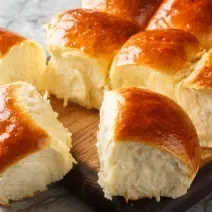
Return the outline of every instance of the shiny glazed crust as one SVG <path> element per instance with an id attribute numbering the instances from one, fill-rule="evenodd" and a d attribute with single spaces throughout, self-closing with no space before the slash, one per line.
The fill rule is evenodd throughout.
<path id="1" fill-rule="evenodd" d="M 25 38 L 20 36 L 20 35 L 17 34 L 6 30 L 7 29 L 0 28 L 0 57 L 1 57 L 7 53 L 13 46 L 18 44 L 25 40 Z"/>
<path id="2" fill-rule="evenodd" d="M 149 66 L 157 71 L 165 72 L 170 75 L 174 75 L 185 68 L 189 66 L 194 62 L 198 60 L 202 55 L 204 48 L 200 44 L 196 37 L 189 33 L 181 30 L 173 29 L 163 29 L 161 30 L 154 30 L 144 31 L 137 34 L 133 36 L 127 41 L 118 54 L 117 59 L 116 66 L 120 66 L 130 64 Z"/>
<path id="3" fill-rule="evenodd" d="M 189 87 L 199 89 L 212 89 L 212 51 L 211 51 L 208 56 L 206 60 L 196 74 L 195 73 L 186 79 L 185 82 Z"/>
<path id="4" fill-rule="evenodd" d="M 36 125 L 31 118 L 24 109 L 19 107 L 15 99 L 18 98 L 15 85 L 6 85 L 4 86 L 0 86 L 0 174 L 4 171 L 10 166 L 21 159 L 28 155 L 37 151 L 44 148 L 47 144 L 47 140 L 48 136 L 47 133 Z"/>
<path id="5" fill-rule="evenodd" d="M 115 51 L 119 50 L 120 48 L 128 38 L 137 32 L 138 30 L 137 26 L 128 21 L 122 20 L 115 16 L 109 15 L 106 13 L 89 10 L 76 9 L 74 10 L 70 10 L 60 14 L 59 13 L 53 22 L 47 26 L 47 34 L 48 32 L 47 46 L 48 48 L 55 47 L 62 47 L 75 48 L 85 52 L 92 56 L 97 57 L 101 55 L 106 56 L 113 57 Z"/>
<path id="6" fill-rule="evenodd" d="M 152 29 L 156 29 L 175 28 L 184 30 L 190 32 L 195 35 L 206 48 L 212 48 L 212 1 L 210 0 L 165 0 L 160 6 L 155 14 L 150 21 L 146 29 L 148 30 Z"/>
<path id="7" fill-rule="evenodd" d="M 164 149 L 184 161 L 188 166 L 191 171 L 191 175 L 195 174 L 198 170 L 200 159 L 200 151 L 199 140 L 195 128 L 187 114 L 172 100 L 162 95 L 144 89 L 134 88 L 124 88 L 116 90 L 116 91 L 120 97 L 118 101 L 118 114 L 116 120 L 114 130 L 115 130 L 114 141 L 119 142 L 132 141 L 146 143 Z"/>
<path id="8" fill-rule="evenodd" d="M 109 13 L 117 16 L 123 19 L 128 20 L 135 23 L 141 28 L 143 29 L 146 25 L 149 19 L 162 1 L 163 0 L 120 0 L 83 0 L 83 6 L 84 8 L 95 9 Z"/>

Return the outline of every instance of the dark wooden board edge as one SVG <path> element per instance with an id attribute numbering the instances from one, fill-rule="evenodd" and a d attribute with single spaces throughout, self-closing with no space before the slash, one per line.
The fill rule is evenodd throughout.
<path id="1" fill-rule="evenodd" d="M 104 211 L 139 212 L 181 212 L 185 211 L 192 206 L 209 194 L 212 190 L 212 162 L 209 162 L 203 166 L 198 173 L 187 194 L 179 198 L 175 199 L 166 198 L 162 198 L 160 202 L 157 202 L 154 200 L 145 199 L 133 202 L 125 203 L 124 199 L 120 197 L 116 197 L 111 201 L 106 199 L 101 188 L 95 183 L 98 179 L 97 174 L 85 164 L 81 163 L 75 166 L 73 170 L 65 176 L 65 177 L 61 182 L 66 188 L 70 189 L 71 193 L 83 200 L 92 205 L 99 211 Z"/>

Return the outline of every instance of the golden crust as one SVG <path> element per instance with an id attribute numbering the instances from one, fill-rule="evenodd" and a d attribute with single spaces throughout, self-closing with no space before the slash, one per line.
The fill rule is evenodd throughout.
<path id="1" fill-rule="evenodd" d="M 19 44 L 20 43 L 25 40 L 25 38 L 20 36 L 20 35 L 17 34 L 6 30 L 7 29 L 0 28 L 0 57 L 7 53 L 10 49 L 12 47 L 15 45 Z"/>
<path id="2" fill-rule="evenodd" d="M 174 75 L 178 73 L 187 67 L 200 58 L 204 50 L 196 38 L 196 37 L 187 32 L 181 30 L 173 29 L 164 29 L 162 30 L 153 30 L 141 32 L 131 37 L 125 44 L 120 51 L 117 57 L 117 61 L 116 65 L 119 66 L 131 64 L 148 66 L 155 69 L 155 71 L 159 71 L 164 72 L 170 75 Z"/>
<path id="3" fill-rule="evenodd" d="M 186 85 L 187 85 L 193 88 L 200 89 L 212 89 L 212 51 L 211 51 L 208 56 L 206 60 L 203 64 L 200 69 L 198 69 L 192 73 L 191 74 L 185 81 Z"/>
<path id="4" fill-rule="evenodd" d="M 47 43 L 48 48 L 55 47 L 63 47 L 76 48 L 89 54 L 95 57 L 104 56 L 108 56 L 112 58 L 116 51 L 125 43 L 127 39 L 138 31 L 138 27 L 130 22 L 123 20 L 111 15 L 109 15 L 106 13 L 88 10 L 76 9 L 74 10 L 70 10 L 60 14 L 58 14 L 56 22 L 49 25 L 47 34 L 49 34 L 48 38 Z"/>
<path id="5" fill-rule="evenodd" d="M 116 142 L 133 141 L 146 143 L 163 149 L 175 155 L 186 163 L 187 163 L 191 170 L 191 174 L 195 174 L 199 166 L 200 160 L 200 151 L 199 140 L 195 128 L 190 119 L 180 106 L 170 99 L 162 95 L 144 89 L 134 88 L 123 88 L 116 91 L 121 97 L 118 101 L 119 107 L 115 127 L 114 126 L 115 132 L 114 138 Z"/>
<path id="6" fill-rule="evenodd" d="M 206 48 L 212 48 L 212 0 L 200 0 L 196 1 L 192 0 L 165 0 L 161 5 L 155 14 L 150 21 L 147 27 L 148 30 L 153 29 L 175 28 L 184 30 L 190 32 L 195 35 Z"/>
<path id="7" fill-rule="evenodd" d="M 120 0 L 84 0 L 84 6 L 87 8 L 91 9 L 95 9 L 109 13 L 117 16 L 123 19 L 128 20 L 132 22 L 137 24 L 139 27 L 143 29 L 146 25 L 149 19 L 153 14 L 159 5 L 162 1 L 163 0 Z"/>
<path id="8" fill-rule="evenodd" d="M 37 151 L 43 148 L 47 145 L 47 140 L 48 136 L 46 132 L 37 126 L 23 109 L 18 107 L 16 101 L 15 86 L 11 85 L 0 86 L 0 173 L 1 173 L 10 166 L 26 156 L 27 155 Z"/>

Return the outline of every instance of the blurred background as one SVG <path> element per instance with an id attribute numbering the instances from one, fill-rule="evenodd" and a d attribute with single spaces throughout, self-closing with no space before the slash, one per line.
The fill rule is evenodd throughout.
<path id="1" fill-rule="evenodd" d="M 0 27 L 6 28 L 12 31 L 17 32 L 26 37 L 34 39 L 41 43 L 43 45 L 45 41 L 45 31 L 42 26 L 46 23 L 50 21 L 50 19 L 55 13 L 74 8 L 79 8 L 81 4 L 81 0 L 0 0 Z"/>

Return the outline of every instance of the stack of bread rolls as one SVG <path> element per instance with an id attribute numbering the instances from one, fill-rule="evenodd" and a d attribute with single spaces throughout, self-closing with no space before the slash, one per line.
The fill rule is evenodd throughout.
<path id="1" fill-rule="evenodd" d="M 22 116 L 18 125 L 23 126 L 17 144 L 23 145 L 24 152 L 14 153 L 12 145 L 5 154 L 0 154 L 3 161 L 9 158 L 2 166 L 2 174 L 5 180 L 13 180 L 13 164 L 17 164 L 21 173 L 26 161 L 37 161 L 37 174 L 43 170 L 39 158 L 46 157 L 46 166 L 48 170 L 42 176 L 42 183 L 34 187 L 30 187 L 20 195 L 20 181 L 14 191 L 7 189 L 8 193 L 0 193 L 0 204 L 8 204 L 8 200 L 15 200 L 30 196 L 35 192 L 44 190 L 46 185 L 59 179 L 72 168 L 74 160 L 68 152 L 71 145 L 70 135 L 58 122 L 48 102 L 43 99 L 36 91 L 35 87 L 42 93 L 46 91 L 60 99 L 64 99 L 64 107 L 71 101 L 87 108 L 100 109 L 100 122 L 97 140 L 97 146 L 100 162 L 99 183 L 103 189 L 107 198 L 119 195 L 134 200 L 145 197 L 160 199 L 160 195 L 175 198 L 186 193 L 198 171 L 200 159 L 200 150 L 199 141 L 202 147 L 212 147 L 211 119 L 212 57 L 212 0 L 134 0 L 130 1 L 122 0 L 82 0 L 83 9 L 75 9 L 59 13 L 45 26 L 47 33 L 46 47 L 50 55 L 50 59 L 47 66 L 45 53 L 41 46 L 35 42 L 24 38 L 14 33 L 0 29 L 0 71 L 2 75 L 0 79 L 2 94 L 0 98 L 6 104 L 1 104 L 0 117 L 5 115 L 5 111 L 10 111 L 11 117 Z M 7 139 L 2 135 L 0 139 L 2 145 L 10 144 L 16 124 L 5 121 L 5 128 L 12 129 L 8 132 Z M 32 140 L 33 148 L 25 145 L 25 131 L 35 135 Z M 17 161 L 13 158 L 13 154 L 20 154 Z M 55 161 L 49 162 L 48 157 L 53 155 Z M 39 110 L 43 110 L 41 116 L 35 107 L 39 105 Z M 60 132 L 55 133 L 55 127 L 59 128 Z M 29 123 L 33 123 L 33 130 L 29 127 Z M 6 99 L 11 99 L 10 105 Z M 15 81 L 23 81 L 31 84 L 24 83 Z M 29 175 L 28 180 L 33 176 Z M 22 100 L 21 95 L 25 95 Z"/>
<path id="2" fill-rule="evenodd" d="M 82 4 L 83 8 L 88 9 L 93 9 L 103 11 L 120 17 L 124 19 L 130 20 L 140 26 L 142 30 L 164 29 L 168 29 L 172 28 L 179 29 L 189 32 L 196 36 L 204 46 L 208 49 L 212 47 L 212 28 L 211 23 L 212 19 L 212 15 L 211 11 L 212 7 L 212 1 L 210 0 L 149 0 L 133 0 L 129 1 L 125 0 L 117 1 L 119 0 L 82 0 Z"/>
<path id="3" fill-rule="evenodd" d="M 154 30 L 141 32 L 130 38 L 121 49 L 114 60 L 110 73 L 111 88 L 113 89 L 132 86 L 141 87 L 145 87 L 168 96 L 174 100 L 184 108 L 192 120 L 198 132 L 201 144 L 201 146 L 208 147 L 212 147 L 212 135 L 211 131 L 212 121 L 210 117 L 211 109 L 210 109 L 212 93 L 211 94 L 212 60 L 211 61 L 212 54 L 211 50 L 207 51 L 193 35 L 184 31 L 175 29 L 166 29 L 164 30 Z"/>
<path id="4" fill-rule="evenodd" d="M 0 184 L 1 188 L 0 195 L 0 204 L 7 207 L 11 201 L 23 199 L 34 196 L 38 193 L 46 190 L 49 184 L 61 180 L 72 168 L 75 161 L 70 153 L 71 143 L 71 133 L 61 125 L 57 119 L 57 115 L 52 109 L 46 95 L 43 96 L 36 90 L 43 91 L 43 78 L 46 68 L 46 55 L 44 49 L 36 42 L 4 29 L 0 29 L 0 123 Z"/>

